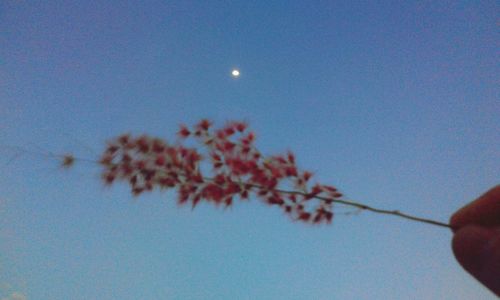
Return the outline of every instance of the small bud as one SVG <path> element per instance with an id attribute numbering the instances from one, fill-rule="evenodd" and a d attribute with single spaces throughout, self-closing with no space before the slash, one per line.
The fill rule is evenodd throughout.
<path id="1" fill-rule="evenodd" d="M 61 166 L 64 168 L 69 168 L 73 166 L 75 161 L 75 159 L 73 155 L 69 154 L 65 155 L 64 155 L 61 162 Z"/>
<path id="2" fill-rule="evenodd" d="M 178 136 L 182 137 L 180 138 L 185 138 L 189 137 L 189 136 L 191 133 L 187 127 L 183 125 L 181 125 L 180 130 L 178 132 Z"/>

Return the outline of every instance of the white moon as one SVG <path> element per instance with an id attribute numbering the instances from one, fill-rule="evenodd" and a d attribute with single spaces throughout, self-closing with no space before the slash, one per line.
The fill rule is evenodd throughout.
<path id="1" fill-rule="evenodd" d="M 240 76 L 240 71 L 236 69 L 233 69 L 231 73 L 234 78 L 235 76 L 235 78 Z"/>

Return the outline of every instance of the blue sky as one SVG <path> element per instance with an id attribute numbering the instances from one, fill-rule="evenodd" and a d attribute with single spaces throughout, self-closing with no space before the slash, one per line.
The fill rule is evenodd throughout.
<path id="1" fill-rule="evenodd" d="M 292 222 L 278 210 L 265 206 L 256 199 L 223 210 L 204 203 L 194 210 L 176 207 L 174 194 L 157 192 L 134 199 L 123 185 L 104 188 L 99 179 L 99 167 L 80 161 L 71 170 L 62 170 L 56 161 L 39 153 L 70 153 L 90 159 L 96 158 L 108 139 L 124 132 L 146 133 L 172 140 L 180 123 L 193 123 L 206 116 L 221 125 L 228 120 L 247 120 L 257 134 L 260 151 L 270 154 L 293 150 L 301 167 L 314 171 L 317 181 L 337 185 L 348 197 L 376 207 L 394 209 L 446 222 L 454 211 L 500 181 L 498 22 L 499 5 L 494 1 L 386 1 L 382 2 L 344 1 L 154 1 L 127 3 L 120 1 L 44 1 L 36 3 L 4 0 L 0 5 L 0 201 L 0 299 L 70 299 L 491 299 L 495 298 L 459 267 L 450 250 L 451 233 L 447 229 L 367 212 L 352 216 L 341 215 L 349 210 L 338 205 L 333 225 L 314 227 Z M 241 76 L 236 80 L 230 76 L 232 68 L 240 68 Z M 18 146 L 28 151 L 20 151 L 8 146 Z"/>

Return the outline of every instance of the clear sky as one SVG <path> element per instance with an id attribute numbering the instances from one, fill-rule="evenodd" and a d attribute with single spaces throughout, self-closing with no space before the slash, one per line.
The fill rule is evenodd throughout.
<path id="1" fill-rule="evenodd" d="M 221 125 L 228 120 L 247 120 L 257 134 L 260 151 L 270 154 L 293 150 L 301 167 L 315 172 L 316 180 L 338 186 L 349 198 L 380 208 L 395 209 L 446 222 L 452 213 L 500 181 L 499 31 L 498 20 L 500 5 L 495 1 L 315 1 L 134 1 L 6 1 L 0 1 L 0 299 L 370 299 L 494 299 L 493 295 L 462 270 L 453 257 L 450 246 L 451 232 L 444 228 L 366 212 L 345 216 L 349 210 L 339 206 L 332 225 L 315 227 L 292 222 L 277 209 L 271 208 L 254 199 L 223 211 L 205 203 L 192 211 L 189 207 L 177 208 L 174 194 L 157 192 L 134 199 L 123 184 L 104 189 L 96 166 L 78 161 L 71 170 L 61 170 L 57 161 L 37 153 L 48 151 L 95 159 L 104 148 L 106 140 L 124 132 L 146 133 L 172 140 L 180 123 L 193 123 L 206 116 Z M 241 77 L 231 78 L 231 69 L 240 68 Z M 8 146 L 23 146 L 24 152 Z"/>

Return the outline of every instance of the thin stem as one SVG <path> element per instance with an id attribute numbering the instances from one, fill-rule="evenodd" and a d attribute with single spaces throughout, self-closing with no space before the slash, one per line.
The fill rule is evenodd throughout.
<path id="1" fill-rule="evenodd" d="M 418 217 L 403 213 L 397 210 L 388 210 L 375 208 L 370 206 L 353 201 L 338 199 L 333 199 L 320 196 L 315 196 L 315 198 L 327 201 L 333 201 L 334 203 L 338 203 L 358 208 L 364 210 L 372 211 L 376 213 L 393 215 L 411 220 L 448 228 L 453 228 L 449 224 L 429 219 L 425 218 Z M 304 196 L 308 195 L 302 192 L 296 191 L 290 191 L 275 189 L 277 192 L 289 194 L 294 194 Z"/>
<path id="2" fill-rule="evenodd" d="M 375 213 L 391 215 L 397 216 L 403 218 L 414 221 L 419 222 L 430 224 L 437 226 L 449 228 L 454 228 L 446 223 L 425 218 L 414 216 L 404 213 L 403 213 L 398 210 L 388 210 L 376 208 L 360 203 L 351 200 L 333 199 L 325 197 L 319 196 L 314 196 L 314 198 L 326 201 L 331 201 L 334 203 L 339 203 L 345 205 L 355 207 L 364 210 L 370 211 Z M 274 188 L 273 191 L 286 194 L 293 194 L 303 196 L 307 196 L 307 193 L 302 192 L 298 191 L 291 191 L 279 189 Z M 243 183 L 255 188 L 262 188 L 264 187 L 254 184 Z M 214 182 L 214 179 L 209 177 L 203 177 L 204 180 Z M 85 161 L 90 161 L 89 159 Z"/>
<path id="3" fill-rule="evenodd" d="M 381 214 L 393 215 L 410 220 L 434 225 L 449 228 L 454 228 L 446 223 L 441 222 L 430 219 L 415 216 L 400 212 L 399 210 L 389 210 L 376 208 L 360 203 L 351 200 L 335 199 L 319 196 L 314 196 L 314 198 L 326 201 L 331 201 L 334 203 L 338 203 L 349 206 Z M 65 155 L 58 155 L 50 153 L 49 154 L 41 153 L 33 151 L 29 151 L 20 147 L 10 147 L 12 148 L 27 153 L 31 154 L 35 154 L 47 156 L 54 158 L 64 159 Z M 307 196 L 307 194 L 303 192 L 297 191 L 292 191 L 277 189 L 273 190 L 280 193 L 289 194 L 293 194 L 303 196 Z M 73 157 L 75 161 L 82 161 L 90 163 L 100 164 L 99 161 L 90 159 L 81 158 L 77 157 Z M 257 188 L 262 188 L 261 186 L 253 184 L 248 184 L 251 186 Z M 213 178 L 204 177 L 204 180 L 213 181 Z"/>
<path id="4" fill-rule="evenodd" d="M 338 203 L 349 206 L 355 207 L 360 209 L 382 214 L 392 215 L 418 222 L 426 223 L 438 226 L 449 228 L 454 228 L 446 223 L 425 218 L 413 216 L 405 213 L 403 213 L 398 210 L 388 210 L 375 208 L 364 204 L 349 200 L 335 199 L 319 196 L 314 196 L 314 198 L 326 201 L 331 201 L 334 203 Z M 279 189 L 274 188 L 273 191 L 285 194 L 293 194 L 303 196 L 307 196 L 307 193 L 302 192 L 298 191 L 291 191 Z M 252 184 L 246 184 L 252 187 L 259 188 L 263 187 L 258 185 Z M 203 179 L 213 181 L 211 178 L 205 178 Z"/>

